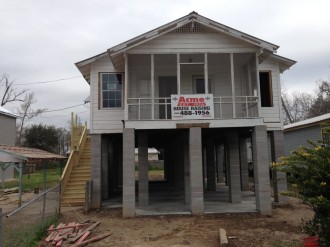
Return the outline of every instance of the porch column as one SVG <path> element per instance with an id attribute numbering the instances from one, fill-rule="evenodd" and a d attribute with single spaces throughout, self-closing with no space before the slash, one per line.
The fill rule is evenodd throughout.
<path id="1" fill-rule="evenodd" d="M 155 109 L 154 104 L 154 94 L 155 96 L 154 89 L 154 54 L 151 54 L 151 109 L 152 107 L 151 112 L 151 119 L 154 119 L 154 113 Z"/>
<path id="2" fill-rule="evenodd" d="M 208 79 L 208 60 L 207 53 L 205 53 L 204 56 L 204 80 L 205 92 L 206 94 L 211 93 L 207 90 L 209 89 L 208 82 L 209 84 Z"/>
<path id="3" fill-rule="evenodd" d="M 288 203 L 288 197 L 281 195 L 280 193 L 284 191 L 287 191 L 287 184 L 286 175 L 285 173 L 274 170 L 272 171 L 274 186 L 274 198 L 276 202 L 283 203 Z M 272 161 L 274 162 L 278 162 L 280 157 L 284 155 L 284 138 L 283 131 L 275 131 L 271 132 L 271 145 Z"/>
<path id="4" fill-rule="evenodd" d="M 271 197 L 270 186 L 268 154 L 267 134 L 267 130 L 265 125 L 261 125 L 259 126 L 255 126 L 252 135 L 252 149 L 253 153 L 254 175 L 255 186 L 256 204 L 257 210 L 259 210 L 261 214 L 271 214 L 272 210 L 271 205 Z"/>
<path id="5" fill-rule="evenodd" d="M 91 177 L 93 180 L 93 196 L 92 207 L 95 208 L 100 208 L 101 206 L 102 201 L 101 180 L 101 154 L 102 156 L 101 149 L 101 138 L 102 140 L 101 134 L 91 134 Z"/>
<path id="6" fill-rule="evenodd" d="M 189 129 L 189 144 L 190 176 L 190 184 L 191 194 L 190 198 L 191 204 L 191 211 L 193 215 L 200 214 L 204 214 L 204 201 L 203 190 L 202 159 L 202 148 L 201 131 L 201 127 L 193 127 Z"/>
<path id="7" fill-rule="evenodd" d="M 124 103 L 124 120 L 128 120 L 128 101 L 127 103 L 128 95 L 129 78 L 128 61 L 128 54 L 125 53 L 125 75 L 124 96 L 123 95 Z"/>
<path id="8" fill-rule="evenodd" d="M 177 94 L 181 94 L 181 79 L 180 64 L 180 55 L 178 52 L 177 57 Z"/>
<path id="9" fill-rule="evenodd" d="M 135 154 L 135 142 L 134 129 L 128 128 L 124 128 L 123 131 L 123 217 L 131 217 L 135 216 L 135 183 L 134 168 L 135 162 L 134 158 Z"/>
<path id="10" fill-rule="evenodd" d="M 224 169 L 224 152 L 222 144 L 216 146 L 216 155 L 217 167 L 217 171 L 218 183 L 223 183 L 225 180 L 223 171 Z"/>
<path id="11" fill-rule="evenodd" d="M 229 164 L 227 165 L 229 178 L 228 184 L 229 188 L 229 198 L 230 202 L 235 203 L 240 203 L 241 201 L 241 188 L 240 173 L 239 140 L 239 135 L 237 131 L 227 131 L 226 133 L 226 137 L 228 145 L 228 158 Z"/>
<path id="12" fill-rule="evenodd" d="M 138 136 L 138 152 L 139 180 L 139 194 L 138 192 L 139 204 L 141 206 L 148 206 L 149 201 L 148 172 L 148 146 L 147 141 L 148 143 L 148 138 L 147 133 L 139 133 Z"/>
<path id="13" fill-rule="evenodd" d="M 208 141 L 207 139 L 206 150 L 207 176 L 207 190 L 210 191 L 216 191 L 216 169 L 215 158 L 214 145 L 214 141 L 210 139 Z"/>
<path id="14" fill-rule="evenodd" d="M 230 63 L 231 79 L 232 94 L 232 98 L 233 114 L 233 118 L 236 118 L 236 111 L 235 96 L 236 92 L 235 94 L 235 85 L 234 68 L 234 58 L 233 53 L 230 53 Z"/>
<path id="15" fill-rule="evenodd" d="M 247 191 L 249 188 L 249 181 L 248 166 L 247 147 L 247 138 L 244 137 L 240 139 L 240 161 L 241 179 L 241 185 L 242 191 Z"/>

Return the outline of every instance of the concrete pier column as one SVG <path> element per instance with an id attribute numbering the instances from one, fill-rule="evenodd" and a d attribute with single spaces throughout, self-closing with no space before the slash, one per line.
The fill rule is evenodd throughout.
<path id="1" fill-rule="evenodd" d="M 190 204 L 191 200 L 190 195 L 191 195 L 190 184 L 190 178 L 189 159 L 189 143 L 188 139 L 189 137 L 188 133 L 185 133 L 184 136 L 184 147 L 183 145 L 184 151 L 184 173 L 184 188 L 185 196 L 184 194 L 185 200 L 185 204 Z"/>
<path id="2" fill-rule="evenodd" d="M 240 161 L 241 179 L 241 187 L 242 191 L 247 191 L 249 188 L 249 182 L 248 165 L 247 146 L 247 138 L 240 138 Z"/>
<path id="3" fill-rule="evenodd" d="M 124 128 L 123 131 L 123 217 L 131 217 L 135 216 L 135 178 L 134 174 L 135 168 L 135 139 L 134 129 Z"/>
<path id="4" fill-rule="evenodd" d="M 101 170 L 102 190 L 102 198 L 103 200 L 107 200 L 109 197 L 109 180 L 110 182 L 109 173 L 109 156 L 110 152 L 109 151 L 110 145 L 109 138 L 107 138 L 104 136 L 103 135 L 101 142 L 101 148 L 102 152 L 101 157 Z"/>
<path id="5" fill-rule="evenodd" d="M 257 210 L 259 210 L 261 214 L 271 214 L 272 210 L 271 205 L 271 201 L 270 182 L 269 171 L 270 165 L 268 161 L 268 155 L 267 134 L 267 130 L 265 125 L 261 125 L 259 126 L 255 126 L 252 133 L 252 149 L 253 153 L 254 175 L 255 186 L 256 204 Z"/>
<path id="6" fill-rule="evenodd" d="M 138 180 L 139 188 L 138 195 L 139 205 L 142 206 L 147 206 L 149 203 L 149 189 L 148 182 L 149 184 L 148 173 L 148 138 L 147 133 L 139 133 L 138 136 L 138 161 L 139 171 L 138 175 L 139 182 Z"/>
<path id="7" fill-rule="evenodd" d="M 229 131 L 227 132 L 226 133 L 226 137 L 228 145 L 228 161 L 229 161 L 227 166 L 228 170 L 228 176 L 229 182 L 228 180 L 229 192 L 229 198 L 230 202 L 235 203 L 240 203 L 241 201 L 241 186 L 240 173 L 239 140 L 239 136 L 238 132 L 234 131 Z"/>
<path id="8" fill-rule="evenodd" d="M 287 184 L 286 175 L 285 173 L 273 170 L 272 175 L 273 175 L 274 193 L 274 198 L 276 202 L 283 203 L 288 203 L 288 197 L 281 195 L 280 193 L 284 191 L 287 191 Z M 284 155 L 284 138 L 283 131 L 275 131 L 271 132 L 271 145 L 272 161 L 274 162 L 278 162 L 280 157 Z"/>
<path id="9" fill-rule="evenodd" d="M 101 185 L 102 187 L 101 178 L 101 172 L 102 168 L 101 165 L 101 159 L 102 155 L 101 150 L 101 144 L 102 136 L 99 134 L 92 134 L 91 137 L 91 177 L 93 180 L 93 196 L 92 207 L 95 208 L 100 208 L 102 203 L 102 192 Z"/>
<path id="10" fill-rule="evenodd" d="M 210 191 L 216 191 L 216 169 L 215 158 L 214 145 L 214 141 L 210 139 L 208 139 L 206 145 L 206 156 L 207 174 L 207 190 Z"/>
<path id="11" fill-rule="evenodd" d="M 223 183 L 225 181 L 224 172 L 223 173 L 224 167 L 224 152 L 223 145 L 217 145 L 216 148 L 216 155 L 217 169 L 217 173 L 218 183 Z"/>
<path id="12" fill-rule="evenodd" d="M 200 214 L 204 214 L 204 206 L 203 185 L 203 181 L 202 152 L 201 127 L 192 127 L 189 131 L 189 149 L 190 171 L 190 175 L 191 205 L 191 211 L 193 215 Z"/>

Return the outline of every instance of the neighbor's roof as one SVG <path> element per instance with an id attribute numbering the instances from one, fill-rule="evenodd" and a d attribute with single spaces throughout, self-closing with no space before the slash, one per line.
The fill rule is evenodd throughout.
<path id="1" fill-rule="evenodd" d="M 0 107 L 0 114 L 6 115 L 12 117 L 16 118 L 19 116 L 15 114 L 14 114 L 8 110 L 4 108 L 1 106 Z"/>
<path id="2" fill-rule="evenodd" d="M 27 162 L 29 163 L 44 160 L 53 160 L 63 159 L 67 158 L 65 157 L 45 151 L 39 149 L 33 148 L 21 147 L 5 145 L 0 144 L 0 162 L 2 161 L 1 158 L 1 153 L 6 154 Z"/>
<path id="3" fill-rule="evenodd" d="M 330 113 L 328 113 L 323 115 L 308 119 L 298 122 L 287 125 L 284 126 L 284 131 L 289 131 L 297 129 L 304 128 L 312 126 L 317 125 L 322 122 L 324 122 L 328 120 L 330 121 Z"/>
<path id="4" fill-rule="evenodd" d="M 219 23 L 200 15 L 195 12 L 191 12 L 190 14 L 168 23 L 150 31 L 129 40 L 108 49 L 107 52 L 104 52 L 97 55 L 75 63 L 77 67 L 84 76 L 88 83 L 90 79 L 89 70 L 90 69 L 88 65 L 93 62 L 100 58 L 109 56 L 112 60 L 119 55 L 132 48 L 137 46 L 175 30 L 186 25 L 190 23 L 192 24 L 197 23 L 208 28 L 213 30 L 219 33 L 223 33 L 251 44 L 254 45 L 262 50 L 267 50 L 269 54 L 273 54 L 279 47 L 279 46 L 258 38 L 237 30 Z M 289 61 L 290 66 L 296 62 L 292 60 L 287 60 L 282 57 L 277 57 L 277 59 L 281 59 L 285 62 L 284 65 Z"/>

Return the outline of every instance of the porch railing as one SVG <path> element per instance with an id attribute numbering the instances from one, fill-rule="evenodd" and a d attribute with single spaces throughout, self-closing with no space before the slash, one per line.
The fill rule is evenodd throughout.
<path id="1" fill-rule="evenodd" d="M 74 167 L 79 165 L 79 161 L 83 151 L 83 148 L 85 144 L 87 137 L 87 124 L 84 126 L 77 122 L 79 121 L 74 121 L 73 117 L 72 116 L 71 127 L 71 146 L 70 155 L 68 159 L 65 167 L 62 174 L 61 179 L 61 196 L 63 195 L 71 174 Z"/>
<path id="2" fill-rule="evenodd" d="M 238 96 L 234 97 L 230 96 L 218 96 L 213 98 L 214 100 L 214 111 L 215 119 L 247 118 L 258 117 L 258 96 Z M 154 99 L 153 103 L 151 98 L 127 98 L 128 106 L 128 120 L 154 120 L 171 119 L 171 97 L 159 97 Z"/>

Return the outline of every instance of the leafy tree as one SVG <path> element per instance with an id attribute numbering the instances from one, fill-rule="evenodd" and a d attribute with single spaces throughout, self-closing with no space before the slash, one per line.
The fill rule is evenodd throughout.
<path id="1" fill-rule="evenodd" d="M 330 137 L 330 126 L 328 126 L 323 128 L 323 140 L 314 143 L 314 142 L 309 141 L 310 147 L 300 147 L 300 149 L 292 151 L 291 155 L 287 157 L 282 157 L 280 163 L 274 164 L 276 168 L 289 174 L 287 177 L 288 181 L 292 183 L 293 187 L 297 189 L 297 193 L 292 192 L 288 192 L 287 195 L 296 196 L 302 199 L 307 203 L 311 205 L 315 213 L 313 219 L 307 222 L 304 222 L 303 228 L 305 232 L 311 235 L 318 235 L 321 241 L 321 246 L 330 246 Z"/>
<path id="2" fill-rule="evenodd" d="M 44 125 L 40 123 L 41 124 L 34 124 L 28 127 L 26 127 L 24 132 L 25 138 L 23 145 L 27 147 L 36 148 L 47 151 L 57 153 L 58 149 L 58 143 L 59 139 L 58 136 L 58 132 L 55 126 L 51 126 Z"/>

